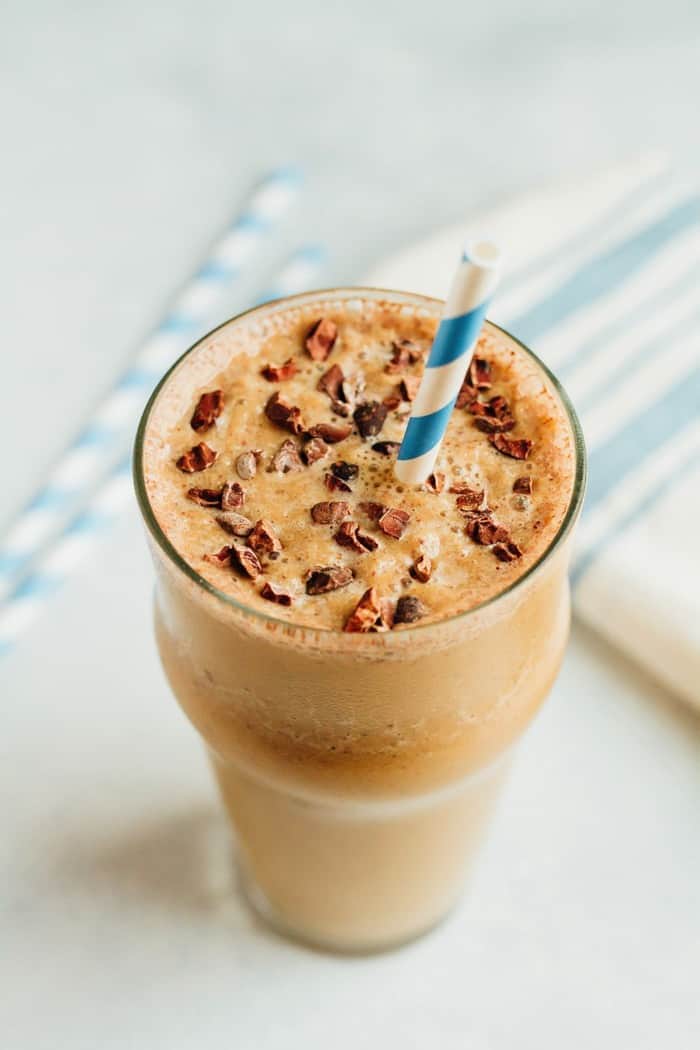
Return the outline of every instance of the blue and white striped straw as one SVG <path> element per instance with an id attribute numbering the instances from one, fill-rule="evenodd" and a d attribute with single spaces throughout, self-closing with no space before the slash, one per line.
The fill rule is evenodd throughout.
<path id="1" fill-rule="evenodd" d="M 492 296 L 500 274 L 501 252 L 495 243 L 482 239 L 466 245 L 449 293 L 442 318 L 432 346 L 395 465 L 395 473 L 401 481 L 413 484 L 423 483 L 432 472 L 459 391 L 462 384 Z"/>
<path id="2" fill-rule="evenodd" d="M 301 185 L 300 173 L 286 167 L 272 172 L 257 185 L 242 211 L 215 245 L 205 262 L 181 291 L 163 320 L 140 348 L 133 362 L 100 404 L 80 433 L 53 467 L 43 487 L 15 520 L 0 545 L 0 598 L 10 590 L 15 580 L 26 570 L 45 542 L 57 529 L 75 504 L 87 495 L 97 479 L 123 449 L 148 393 L 162 373 L 203 329 L 214 307 L 242 274 L 257 250 L 297 196 Z"/>
<path id="3" fill-rule="evenodd" d="M 61 531 L 34 562 L 32 570 L 6 597 L 0 605 L 0 656 L 12 648 L 16 640 L 39 616 L 52 596 L 72 574 L 79 564 L 91 554 L 133 501 L 130 462 L 128 458 L 120 462 L 97 488 L 86 507 L 63 527 Z M 307 245 L 293 253 L 275 276 L 265 301 L 285 295 L 291 295 L 309 290 L 316 282 L 326 254 L 318 245 Z"/>

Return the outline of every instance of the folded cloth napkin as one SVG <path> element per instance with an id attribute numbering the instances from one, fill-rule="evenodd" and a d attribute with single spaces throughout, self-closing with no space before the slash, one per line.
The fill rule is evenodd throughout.
<path id="1" fill-rule="evenodd" d="M 506 253 L 506 272 L 489 315 L 532 348 L 563 381 L 581 417 L 589 452 L 590 480 L 572 567 L 575 613 L 678 693 L 700 708 L 700 195 L 677 181 L 663 156 L 653 155 L 580 183 L 532 193 L 466 220 L 384 262 L 367 277 L 370 285 L 406 289 L 444 297 L 466 232 L 496 237 Z"/>

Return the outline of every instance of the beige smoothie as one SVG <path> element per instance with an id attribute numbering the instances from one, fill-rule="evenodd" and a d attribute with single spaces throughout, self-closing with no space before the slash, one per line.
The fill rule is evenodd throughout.
<path id="1" fill-rule="evenodd" d="M 345 950 L 372 950 L 396 944 L 429 928 L 453 906 L 482 835 L 514 744 L 545 697 L 557 672 L 569 628 L 568 547 L 583 488 L 583 453 L 575 418 L 556 385 L 533 356 L 503 331 L 485 324 L 435 467 L 425 486 L 405 486 L 394 477 L 395 458 L 440 314 L 439 302 L 394 293 L 349 290 L 304 296 L 249 312 L 205 337 L 165 378 L 144 414 L 136 456 L 137 485 L 157 570 L 156 629 L 163 664 L 177 698 L 206 743 L 237 837 L 241 868 L 250 899 L 277 927 L 318 944 Z"/>

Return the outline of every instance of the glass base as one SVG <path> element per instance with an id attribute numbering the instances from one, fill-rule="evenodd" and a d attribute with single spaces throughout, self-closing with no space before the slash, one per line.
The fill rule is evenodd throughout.
<path id="1" fill-rule="evenodd" d="M 278 935 L 312 949 L 327 953 L 347 955 L 362 955 L 379 954 L 395 950 L 409 944 L 427 935 L 443 924 L 457 907 L 458 901 L 453 901 L 450 906 L 426 925 L 404 933 L 399 937 L 366 941 L 350 941 L 328 938 L 298 927 L 279 914 L 260 887 L 249 873 L 243 860 L 237 854 L 236 863 L 238 885 L 245 902 L 258 919 Z"/>

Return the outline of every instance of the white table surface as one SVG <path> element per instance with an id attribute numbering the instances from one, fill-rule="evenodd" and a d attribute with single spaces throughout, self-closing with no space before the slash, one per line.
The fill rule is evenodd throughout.
<path id="1" fill-rule="evenodd" d="M 250 919 L 231 884 L 230 848 L 202 753 L 164 684 L 150 635 L 150 568 L 134 510 L 1 667 L 0 798 L 0 1044 L 10 1050 L 166 1048 L 467 1047 L 477 1050 L 695 1047 L 700 1039 L 700 731 L 697 719 L 600 642 L 577 627 L 551 700 L 528 736 L 470 895 L 454 918 L 429 937 L 397 953 L 363 960 L 329 957 L 283 942 Z M 8 4 L 0 45 L 2 344 L 2 411 L 6 435 L 22 434 L 22 453 L 4 461 L 0 525 L 19 507 L 197 256 L 259 173 L 270 164 L 301 160 L 310 174 L 310 192 L 230 307 L 235 309 L 302 236 L 326 240 L 334 250 L 324 283 L 356 280 L 383 254 L 520 185 L 596 167 L 660 142 L 697 166 L 700 144 L 690 131 L 697 117 L 699 9 L 694 2 L 618 4 L 542 0 L 529 12 L 514 0 L 497 0 L 478 12 L 456 3 L 392 5 L 309 2 L 242 6 L 210 2 L 101 5 Z"/>

